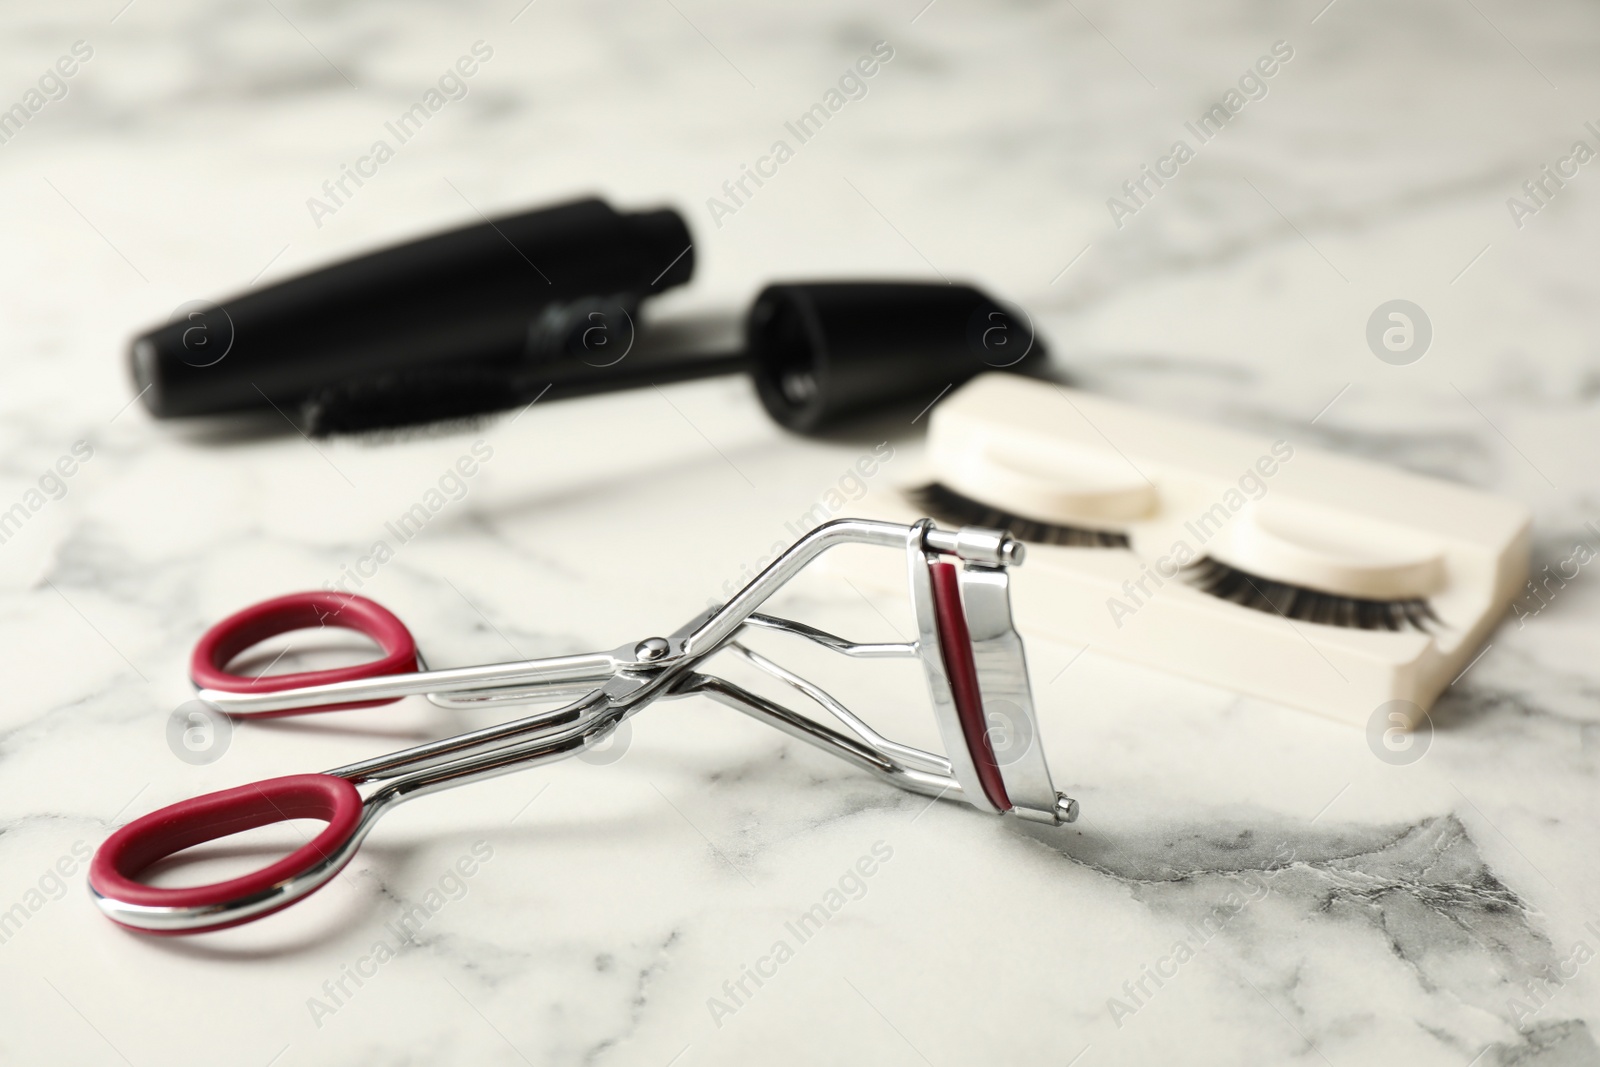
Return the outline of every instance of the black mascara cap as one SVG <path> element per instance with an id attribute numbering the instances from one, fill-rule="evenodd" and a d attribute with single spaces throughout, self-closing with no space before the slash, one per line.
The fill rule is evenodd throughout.
<path id="1" fill-rule="evenodd" d="M 746 344 L 760 400 L 775 420 L 795 432 L 812 433 L 871 409 L 901 402 L 931 402 L 949 388 L 990 370 L 1030 370 L 1046 357 L 1029 319 L 1020 309 L 1003 305 L 972 286 L 937 283 L 860 281 L 774 284 L 760 292 L 747 319 Z"/>

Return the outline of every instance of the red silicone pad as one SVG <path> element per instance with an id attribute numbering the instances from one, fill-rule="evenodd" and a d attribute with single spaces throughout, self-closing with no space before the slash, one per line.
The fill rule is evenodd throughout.
<path id="1" fill-rule="evenodd" d="M 1002 812 L 1012 808 L 996 758 L 989 742 L 969 630 L 966 624 L 955 565 L 945 562 L 930 564 L 941 656 L 948 676 L 964 738 L 975 765 L 980 784 L 989 801 Z"/>
<path id="2" fill-rule="evenodd" d="M 101 845 L 90 864 L 89 883 L 102 896 L 124 904 L 164 907 L 203 907 L 243 899 L 265 892 L 328 858 L 354 833 L 362 814 L 362 799 L 348 780 L 322 774 L 302 774 L 274 779 L 200 796 L 160 809 L 120 828 Z M 279 861 L 244 876 L 209 885 L 160 889 L 135 880 L 139 874 L 159 860 L 193 846 L 277 822 L 306 818 L 321 820 L 328 824 L 315 838 Z M 142 933 L 188 934 L 220 929 L 262 917 L 276 908 L 241 919 L 224 920 L 203 928 L 172 931 L 137 930 Z"/>
<path id="3" fill-rule="evenodd" d="M 418 653 L 413 635 L 395 615 L 368 598 L 329 591 L 315 591 L 287 595 L 253 605 L 213 625 L 195 645 L 189 672 L 196 686 L 235 693 L 266 692 L 415 671 Z M 375 640 L 385 652 L 381 658 L 355 665 L 324 670 L 246 677 L 227 672 L 227 664 L 248 648 L 268 638 L 294 630 L 330 625 L 359 632 Z M 252 717 L 270 717 L 392 704 L 396 698 L 386 699 L 253 714 Z"/>

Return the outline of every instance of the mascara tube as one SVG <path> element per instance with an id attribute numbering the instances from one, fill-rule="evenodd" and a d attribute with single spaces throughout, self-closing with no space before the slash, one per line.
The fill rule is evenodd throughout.
<path id="1" fill-rule="evenodd" d="M 551 311 L 604 298 L 626 304 L 688 281 L 695 265 L 690 235 L 682 217 L 670 209 L 621 214 L 599 199 L 590 199 L 488 221 L 375 252 L 217 302 L 188 305 L 170 322 L 134 338 L 129 353 L 132 374 L 145 406 L 157 418 L 216 414 L 275 405 L 287 410 L 318 390 L 343 382 L 442 364 L 488 369 L 516 364 Z"/>

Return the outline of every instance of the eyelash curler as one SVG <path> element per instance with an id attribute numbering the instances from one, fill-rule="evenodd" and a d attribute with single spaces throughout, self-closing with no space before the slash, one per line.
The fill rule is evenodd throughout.
<path id="1" fill-rule="evenodd" d="M 259 717 L 375 706 L 418 694 L 445 708 L 477 708 L 575 696 L 565 706 L 319 773 L 280 777 L 183 801 L 128 823 L 105 840 L 90 865 L 89 888 L 99 908 L 121 927 L 171 936 L 223 929 L 269 915 L 320 889 L 345 866 L 381 814 L 403 800 L 579 754 L 656 699 L 706 695 L 913 793 L 961 800 L 981 811 L 1058 825 L 1076 820 L 1078 803 L 1055 790 L 1041 747 L 1021 640 L 1011 620 L 1008 568 L 1022 562 L 1024 546 L 1005 532 L 972 527 L 941 531 L 927 518 L 910 525 L 845 518 L 825 524 L 805 535 L 723 606 L 706 611 L 667 637 L 650 637 L 607 652 L 441 670 L 426 670 L 409 630 L 394 615 L 368 599 L 329 592 L 294 594 L 248 608 L 214 626 L 197 645 L 191 671 L 201 699 L 236 717 Z M 906 554 L 917 635 L 910 643 L 858 643 L 756 610 L 823 552 L 844 543 L 899 548 Z M 800 637 L 851 658 L 913 657 L 921 661 L 947 756 L 888 740 L 825 691 L 735 640 L 752 627 Z M 195 845 L 273 823 L 306 817 L 328 824 L 314 839 L 273 864 L 226 882 L 165 889 L 136 880 L 155 862 Z M 377 640 L 385 654 L 372 662 L 331 670 L 249 678 L 226 672 L 227 663 L 247 648 L 273 635 L 322 624 L 356 630 Z M 726 650 L 792 688 L 834 716 L 845 733 L 700 669 L 705 659 Z"/>

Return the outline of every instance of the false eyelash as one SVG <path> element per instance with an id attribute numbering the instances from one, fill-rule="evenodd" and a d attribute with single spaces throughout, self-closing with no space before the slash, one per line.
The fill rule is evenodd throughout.
<path id="1" fill-rule="evenodd" d="M 1203 557 L 1183 569 L 1184 579 L 1203 592 L 1251 609 L 1282 615 L 1291 619 L 1355 629 L 1400 631 L 1410 629 L 1425 632 L 1440 621 L 1426 599 L 1376 600 L 1325 593 L 1288 583 L 1259 577 L 1212 558 Z"/>
<path id="2" fill-rule="evenodd" d="M 906 490 L 907 499 L 931 517 L 957 525 L 968 525 L 1007 530 L 1020 541 L 1072 547 L 1129 548 L 1128 536 L 1121 532 L 1090 529 L 1031 519 L 1006 512 L 960 494 L 939 483 L 930 484 Z"/>

